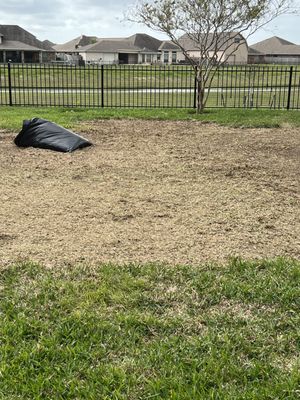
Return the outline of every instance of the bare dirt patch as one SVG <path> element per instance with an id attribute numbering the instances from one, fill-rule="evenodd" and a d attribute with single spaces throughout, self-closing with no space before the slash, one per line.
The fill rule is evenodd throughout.
<path id="1" fill-rule="evenodd" d="M 94 147 L 68 154 L 30 148 L 21 150 L 12 143 L 14 135 L 0 131 L 0 202 L 0 261 L 4 263 L 26 258 L 52 265 L 65 262 L 83 261 L 144 262 L 157 260 L 170 263 L 198 263 L 209 260 L 225 261 L 227 257 L 237 255 L 248 258 L 272 257 L 282 255 L 300 258 L 300 225 L 299 218 L 300 182 L 300 135 L 298 129 L 235 129 L 192 122 L 173 122 L 128 120 L 120 121 L 109 120 L 82 124 L 80 129 L 83 135 L 95 143 Z"/>

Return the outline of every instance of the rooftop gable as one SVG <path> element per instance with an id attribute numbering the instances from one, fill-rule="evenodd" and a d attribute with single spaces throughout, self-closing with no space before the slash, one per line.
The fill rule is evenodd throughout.
<path id="1" fill-rule="evenodd" d="M 144 49 L 149 51 L 153 51 L 157 52 L 160 45 L 161 45 L 161 41 L 149 35 L 141 33 L 136 33 L 138 34 L 133 35 L 128 38 L 128 40 L 132 42 L 135 47 L 142 49 Z"/>
<path id="2" fill-rule="evenodd" d="M 82 47 L 80 50 L 82 52 L 122 52 L 158 52 L 161 41 L 157 39 L 146 34 L 139 34 L 139 33 L 126 38 L 99 38 L 96 43 Z"/>
<path id="3" fill-rule="evenodd" d="M 179 46 L 178 46 L 172 42 L 170 41 L 162 41 L 161 45 L 159 46 L 159 50 L 180 50 Z"/>
<path id="4" fill-rule="evenodd" d="M 262 54 L 279 54 L 283 55 L 286 54 L 300 54 L 300 46 L 281 38 L 275 36 L 270 38 L 269 38 L 250 46 L 250 51 L 254 53 L 254 51 L 259 53 Z"/>
<path id="5" fill-rule="evenodd" d="M 47 43 L 41 41 L 37 39 L 34 35 L 17 25 L 0 25 L 0 31 L 2 35 L 3 40 L 3 44 L 7 41 L 13 41 L 23 43 L 38 49 L 41 50 L 53 51 L 53 48 Z"/>
<path id="6" fill-rule="evenodd" d="M 83 47 L 94 44 L 95 43 L 99 40 L 96 36 L 90 36 L 82 35 L 80 36 L 75 38 L 63 44 L 57 44 L 52 47 L 58 52 L 76 52 L 82 47 Z"/>

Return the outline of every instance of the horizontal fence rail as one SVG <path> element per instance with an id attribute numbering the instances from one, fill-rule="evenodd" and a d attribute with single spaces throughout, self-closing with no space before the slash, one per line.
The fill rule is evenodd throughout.
<path id="1" fill-rule="evenodd" d="M 119 107 L 168 108 L 196 108 L 196 91 L 195 76 L 192 68 L 188 65 L 154 66 L 132 65 L 98 65 L 76 66 L 41 64 L 0 64 L 0 105 L 35 106 L 96 107 Z M 212 83 L 210 92 L 206 94 L 207 98 L 207 108 L 255 108 L 300 109 L 300 67 L 294 66 L 274 66 L 248 65 L 246 66 L 225 66 L 211 72 Z"/>

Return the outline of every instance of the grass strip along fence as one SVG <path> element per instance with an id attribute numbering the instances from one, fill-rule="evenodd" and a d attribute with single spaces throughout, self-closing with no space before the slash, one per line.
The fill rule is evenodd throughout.
<path id="1" fill-rule="evenodd" d="M 84 67 L 63 65 L 39 64 L 0 64 L 0 105 L 39 106 L 94 107 L 108 108 L 112 107 L 147 108 L 196 108 L 196 88 L 194 75 L 190 66 L 183 66 L 173 65 L 169 66 L 115 65 L 88 65 Z M 212 86 L 207 103 L 208 108 L 247 108 L 300 109 L 300 67 L 286 66 L 226 66 L 217 71 L 213 77 Z"/>
<path id="2" fill-rule="evenodd" d="M 146 120 L 201 121 L 204 123 L 215 123 L 226 126 L 248 128 L 259 128 L 300 127 L 300 113 L 296 110 L 292 110 L 287 113 L 286 110 L 254 109 L 223 109 L 217 108 L 205 110 L 206 111 L 198 115 L 194 109 L 148 108 L 97 108 L 39 107 L 16 107 L 3 106 L 1 108 L 0 129 L 16 132 L 21 129 L 21 120 L 30 119 L 36 117 L 47 119 L 71 129 L 82 131 L 82 124 L 86 125 L 90 121 L 94 121 L 106 119 L 142 119 Z"/>
<path id="3" fill-rule="evenodd" d="M 234 259 L 225 265 L 208 264 L 200 266 L 134 265 L 67 265 L 51 269 L 30 262 L 7 266 L 0 271 L 0 339 L 0 399 L 94 399 L 111 400 L 148 399 L 199 400 L 216 399 L 229 400 L 260 399 L 297 400 L 300 395 L 300 330 L 300 266 L 299 261 L 284 259 L 250 262 Z"/>

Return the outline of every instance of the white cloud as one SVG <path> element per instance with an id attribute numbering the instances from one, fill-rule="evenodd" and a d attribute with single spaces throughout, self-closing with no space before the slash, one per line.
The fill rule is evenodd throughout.
<path id="1" fill-rule="evenodd" d="M 300 44 L 300 17 L 296 15 L 285 15 L 278 18 L 269 24 L 265 27 L 261 29 L 248 41 L 252 44 L 270 37 L 274 36 L 278 36 L 284 39 L 292 42 L 296 44 Z"/>

